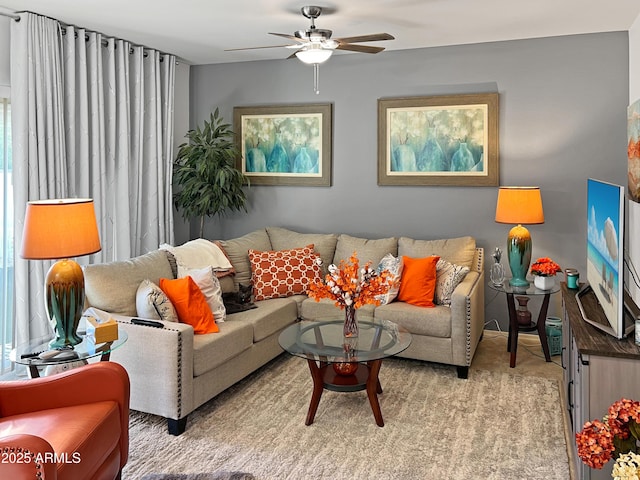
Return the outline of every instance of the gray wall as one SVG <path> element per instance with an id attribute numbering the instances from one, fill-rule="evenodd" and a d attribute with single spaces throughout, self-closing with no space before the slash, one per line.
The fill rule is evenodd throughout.
<path id="1" fill-rule="evenodd" d="M 473 235 L 489 255 L 495 246 L 504 247 L 510 226 L 494 223 L 496 187 L 377 187 L 377 98 L 481 92 L 500 92 L 500 185 L 540 185 L 543 197 L 546 223 L 529 227 L 533 238 L 533 257 L 550 255 L 564 267 L 574 266 L 586 272 L 585 217 L 586 178 L 590 176 L 618 183 L 626 182 L 626 110 L 629 92 L 628 32 L 620 32 L 388 52 L 375 55 L 356 54 L 336 55 L 320 68 L 320 95 L 313 95 L 312 69 L 295 60 L 268 61 L 198 66 L 191 68 L 191 127 L 201 123 L 216 106 L 230 123 L 234 106 L 267 104 L 329 102 L 334 105 L 333 184 L 329 188 L 256 186 L 249 188 L 250 212 L 209 220 L 205 234 L 208 238 L 231 238 L 268 225 L 278 225 L 305 232 L 340 232 L 372 238 L 401 235 L 426 239 Z M 497 318 L 504 330 L 507 324 L 504 298 L 487 290 L 487 321 Z M 560 297 L 556 294 L 550 313 L 559 314 Z M 196 228 L 180 232 L 177 237 L 196 236 Z"/>

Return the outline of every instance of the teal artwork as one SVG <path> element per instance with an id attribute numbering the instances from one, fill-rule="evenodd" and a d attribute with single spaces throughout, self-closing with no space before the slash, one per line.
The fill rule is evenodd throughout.
<path id="1" fill-rule="evenodd" d="M 455 172 L 456 175 L 465 174 L 476 174 L 487 171 L 483 161 L 485 146 L 487 142 L 487 120 L 488 110 L 486 105 L 467 105 L 463 106 L 435 107 L 388 108 L 388 141 L 390 157 L 389 173 L 414 174 L 424 173 L 433 174 Z"/>
<path id="2" fill-rule="evenodd" d="M 256 175 L 284 175 L 319 176 L 322 169 L 322 114 L 311 114 L 253 115 L 243 115 L 242 120 L 242 151 L 244 162 L 244 172 L 247 176 Z"/>

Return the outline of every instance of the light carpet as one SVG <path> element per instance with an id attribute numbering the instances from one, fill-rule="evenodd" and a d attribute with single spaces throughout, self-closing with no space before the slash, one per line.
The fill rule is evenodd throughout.
<path id="1" fill-rule="evenodd" d="M 380 379 L 384 392 L 379 398 L 385 426 L 376 426 L 365 392 L 343 393 L 324 391 L 313 425 L 304 426 L 312 385 L 306 360 L 283 355 L 190 414 L 186 432 L 177 437 L 166 434 L 166 421 L 159 417 L 132 411 L 130 426 L 130 456 L 122 478 L 139 479 L 149 473 L 212 473 L 218 471 L 250 472 L 259 480 L 304 479 L 407 480 L 416 479 L 526 479 L 565 480 L 570 477 L 558 384 L 555 380 L 472 369 L 468 380 L 457 379 L 455 368 L 396 358 L 383 361 Z"/>

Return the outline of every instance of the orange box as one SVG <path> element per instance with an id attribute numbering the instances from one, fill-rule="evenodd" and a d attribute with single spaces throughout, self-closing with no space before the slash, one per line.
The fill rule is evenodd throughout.
<path id="1" fill-rule="evenodd" d="M 86 334 L 88 338 L 96 344 L 114 341 L 118 339 L 118 326 L 116 321 L 110 317 L 106 322 L 91 316 L 87 316 Z"/>

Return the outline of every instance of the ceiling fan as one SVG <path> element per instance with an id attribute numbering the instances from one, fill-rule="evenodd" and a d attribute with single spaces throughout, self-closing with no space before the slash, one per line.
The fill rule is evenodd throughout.
<path id="1" fill-rule="evenodd" d="M 322 13 L 322 7 L 316 6 L 303 6 L 301 10 L 302 15 L 310 20 L 310 27 L 304 30 L 296 30 L 293 35 L 269 32 L 269 34 L 285 38 L 296 42 L 291 44 L 270 46 L 229 49 L 225 51 L 232 51 L 271 48 L 289 48 L 297 50 L 287 58 L 296 57 L 303 62 L 314 66 L 314 91 L 318 95 L 318 65 L 328 60 L 335 50 L 342 50 L 373 54 L 383 51 L 385 47 L 362 45 L 357 43 L 388 40 L 394 40 L 393 36 L 387 33 L 372 34 L 332 39 L 332 30 L 316 28 L 315 21 Z"/>

